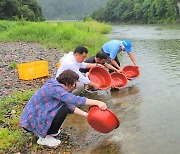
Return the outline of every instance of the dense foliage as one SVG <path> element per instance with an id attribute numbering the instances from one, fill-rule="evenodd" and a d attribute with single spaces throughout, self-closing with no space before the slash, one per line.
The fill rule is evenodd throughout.
<path id="1" fill-rule="evenodd" d="M 92 13 L 91 17 L 95 19 L 96 20 L 108 22 L 130 23 L 143 23 L 147 24 L 162 23 L 175 23 L 179 22 L 180 12 L 179 8 L 178 7 L 178 0 L 108 0 L 106 6 Z"/>
<path id="2" fill-rule="evenodd" d="M 43 19 L 41 9 L 36 0 L 0 0 L 0 19 L 7 20 L 13 20 L 22 18 L 29 21 L 42 21 Z"/>
<path id="3" fill-rule="evenodd" d="M 35 91 L 30 91 L 28 90 L 24 92 L 15 92 L 10 96 L 4 97 L 0 97 L 0 153 L 12 153 L 12 151 L 16 151 L 17 149 L 21 150 L 25 146 L 29 139 L 28 137 L 24 135 L 21 128 L 20 127 L 19 122 L 20 114 L 21 114 L 25 104 L 30 98 Z"/>
<path id="4" fill-rule="evenodd" d="M 89 15 L 94 11 L 103 6 L 106 4 L 107 0 L 37 0 L 42 8 L 42 11 L 45 18 L 49 20 L 52 19 L 83 19 L 84 16 L 88 16 Z"/>

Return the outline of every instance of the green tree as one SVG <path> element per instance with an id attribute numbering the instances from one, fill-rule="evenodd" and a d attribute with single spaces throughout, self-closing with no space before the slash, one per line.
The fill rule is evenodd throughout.
<path id="1" fill-rule="evenodd" d="M 142 22 L 143 15 L 142 6 L 142 0 L 135 0 L 134 3 L 134 8 L 133 9 L 135 17 L 136 22 Z"/>
<path id="2" fill-rule="evenodd" d="M 1 19 L 12 19 L 16 16 L 18 15 L 20 5 L 18 1 L 16 0 L 1 0 L 0 5 L 1 7 L 0 12 L 1 10 L 0 15 L 1 13 L 0 18 Z"/>
<path id="3" fill-rule="evenodd" d="M 104 12 L 105 8 L 101 8 L 99 9 L 95 12 L 93 12 L 91 16 L 92 16 L 92 18 L 99 21 L 103 21 L 104 17 L 102 16 L 104 16 Z"/>
<path id="4" fill-rule="evenodd" d="M 20 10 L 21 17 L 25 18 L 27 20 L 31 21 L 35 21 L 36 19 L 35 20 L 35 15 L 33 11 L 30 9 L 29 8 L 27 5 L 23 5 Z"/>
<path id="5" fill-rule="evenodd" d="M 111 21 L 115 22 L 118 16 L 117 15 L 114 10 L 118 11 L 117 10 L 116 7 L 117 7 L 119 3 L 118 2 L 117 0 L 109 0 L 107 3 L 106 8 L 105 6 L 104 16 L 104 20 L 107 21 Z"/>
<path id="6" fill-rule="evenodd" d="M 179 0 L 171 0 L 173 1 L 168 0 L 167 2 L 166 9 L 167 10 L 165 14 L 165 15 L 167 19 L 166 21 L 167 23 L 171 22 L 175 23 L 177 19 L 177 22 L 180 22 L 180 14 L 179 13 L 180 11 L 177 5 L 178 1 Z"/>
<path id="7" fill-rule="evenodd" d="M 179 9 L 177 5 L 178 4 L 178 0 L 108 0 L 107 4 L 102 11 L 103 11 L 104 14 L 100 13 L 100 11 L 98 10 L 94 12 L 93 13 L 91 17 L 94 19 L 98 20 L 100 19 L 107 22 L 115 22 L 136 23 L 144 23 L 148 24 L 161 23 L 177 23 L 179 20 L 180 15 L 179 14 Z"/>
<path id="8" fill-rule="evenodd" d="M 34 14 L 34 20 L 38 21 L 39 20 L 43 20 L 42 11 L 36 0 L 19 0 L 23 3 L 21 4 L 24 5 L 28 6 L 28 8 L 33 12 L 30 14 Z M 28 13 L 27 11 L 27 14 L 30 15 L 29 13 L 30 13 L 27 8 Z"/>
<path id="9" fill-rule="evenodd" d="M 0 19 L 11 20 L 15 20 L 15 19 L 23 17 L 24 19 L 34 21 L 43 20 L 41 9 L 38 5 L 37 1 L 35 0 L 0 0 Z"/>

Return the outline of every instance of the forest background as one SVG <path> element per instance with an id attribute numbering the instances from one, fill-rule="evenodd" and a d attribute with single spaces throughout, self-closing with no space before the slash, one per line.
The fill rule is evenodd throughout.
<path id="1" fill-rule="evenodd" d="M 90 17 L 98 21 L 108 22 L 115 23 L 130 23 L 153 24 L 171 24 L 180 23 L 180 0 L 90 0 L 31 0 L 0 0 L 0 19 L 11 20 L 22 18 L 32 21 L 53 20 L 81 20 L 87 17 Z"/>

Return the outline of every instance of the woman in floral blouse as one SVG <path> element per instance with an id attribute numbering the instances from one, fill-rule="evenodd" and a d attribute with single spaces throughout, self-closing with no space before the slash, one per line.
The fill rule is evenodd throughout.
<path id="1" fill-rule="evenodd" d="M 26 130 L 32 132 L 40 137 L 37 141 L 38 144 L 45 145 L 51 147 L 59 145 L 61 141 L 53 137 L 57 135 L 59 130 L 68 113 L 74 113 L 83 116 L 87 117 L 88 113 L 83 111 L 75 106 L 92 105 L 97 105 L 100 109 L 104 110 L 108 109 L 107 108 L 106 104 L 100 101 L 96 100 L 89 99 L 84 97 L 76 96 L 70 93 L 76 86 L 76 82 L 79 78 L 78 74 L 77 74 L 71 70 L 65 70 L 55 79 L 50 79 L 34 94 L 26 105 L 21 116 L 20 121 L 20 125 Z"/>

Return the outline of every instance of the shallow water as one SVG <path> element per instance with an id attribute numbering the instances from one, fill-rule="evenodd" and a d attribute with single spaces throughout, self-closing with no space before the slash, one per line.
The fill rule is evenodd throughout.
<path id="1" fill-rule="evenodd" d="M 176 27 L 150 26 L 136 25 L 117 25 L 113 27 L 112 33 L 108 35 L 111 39 L 130 39 L 133 43 L 134 54 L 140 67 L 140 76 L 137 80 L 129 81 L 126 88 L 116 91 L 105 91 L 95 92 L 91 94 L 87 94 L 89 98 L 96 98 L 105 101 L 110 109 L 117 115 L 121 122 L 120 127 L 107 134 L 102 134 L 95 131 L 87 124 L 86 120 L 82 120 L 78 125 L 81 131 L 79 134 L 83 135 L 83 139 L 79 139 L 77 142 L 81 143 L 82 147 L 77 153 L 82 153 L 123 154 L 177 154 L 180 150 L 180 73 L 180 29 Z M 132 64 L 127 54 L 125 53 L 120 54 L 120 59 L 122 66 Z M 82 133 L 85 129 L 87 133 Z"/>

